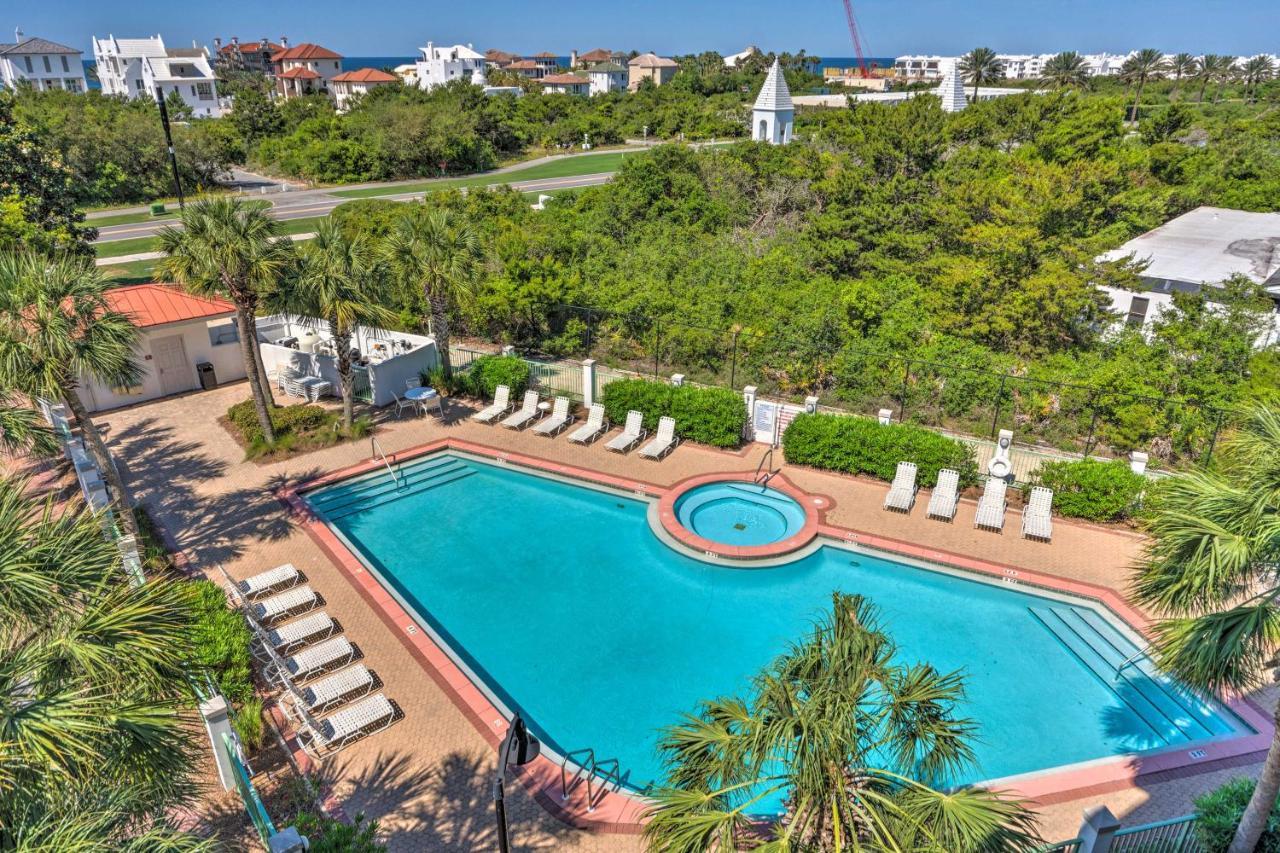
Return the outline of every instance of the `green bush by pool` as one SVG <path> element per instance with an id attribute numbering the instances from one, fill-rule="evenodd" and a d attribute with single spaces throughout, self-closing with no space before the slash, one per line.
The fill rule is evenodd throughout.
<path id="1" fill-rule="evenodd" d="M 882 424 L 874 420 L 851 416 L 820 414 L 801 414 L 787 427 L 782 439 L 785 458 L 788 463 L 854 474 L 867 474 L 887 481 L 892 480 L 899 462 L 914 462 L 917 466 L 917 482 L 926 488 L 936 485 L 939 470 L 949 468 L 959 471 L 962 485 L 977 484 L 979 476 L 972 448 L 966 444 L 921 427 L 907 424 Z"/>
<path id="2" fill-rule="evenodd" d="M 601 400 L 611 423 L 624 424 L 628 412 L 635 409 L 644 415 L 644 427 L 652 432 L 662 416 L 670 416 L 676 421 L 676 433 L 680 438 L 717 447 L 735 448 L 741 445 L 746 421 L 745 403 L 737 392 L 724 388 L 707 388 L 688 385 L 674 386 L 666 383 L 642 379 L 627 379 L 611 382 L 604 387 Z"/>

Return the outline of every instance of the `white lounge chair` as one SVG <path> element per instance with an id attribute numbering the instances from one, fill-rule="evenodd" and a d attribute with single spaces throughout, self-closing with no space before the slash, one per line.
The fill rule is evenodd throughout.
<path id="1" fill-rule="evenodd" d="M 896 468 L 895 476 L 884 502 L 883 509 L 892 510 L 908 513 L 913 508 L 918 488 L 916 481 L 917 475 L 917 467 L 915 463 L 907 462 L 899 462 Z"/>
<path id="2" fill-rule="evenodd" d="M 269 570 L 239 581 L 234 580 L 222 569 L 224 575 L 239 595 L 246 599 L 253 599 L 268 592 L 279 591 L 295 586 L 305 578 L 292 563 L 286 563 Z"/>
<path id="3" fill-rule="evenodd" d="M 927 517 L 939 518 L 949 521 L 953 519 L 957 508 L 958 498 L 959 473 L 951 469 L 940 469 L 937 482 L 932 492 L 927 509 Z"/>
<path id="4" fill-rule="evenodd" d="M 1022 519 L 1022 537 L 1038 538 L 1047 541 L 1051 540 L 1052 534 L 1051 510 L 1053 495 L 1053 491 L 1047 487 L 1037 486 L 1032 488 L 1027 505 L 1024 507 Z"/>
<path id="5" fill-rule="evenodd" d="M 506 414 L 510 408 L 510 403 L 509 399 L 510 389 L 508 385 L 498 385 L 495 390 L 494 399 L 492 404 L 471 416 L 472 420 L 482 423 L 491 423 L 500 416 Z"/>
<path id="6" fill-rule="evenodd" d="M 589 444 L 609 429 L 603 405 L 596 403 L 589 408 L 586 423 L 570 434 L 569 439 L 572 443 Z"/>
<path id="7" fill-rule="evenodd" d="M 379 684 L 372 673 L 362 664 L 357 664 L 324 677 L 305 687 L 291 686 L 288 692 L 295 706 L 295 711 L 299 706 L 311 714 L 323 714 L 342 705 L 363 697 L 375 690 Z"/>
<path id="8" fill-rule="evenodd" d="M 565 397 L 556 397 L 550 415 L 532 429 L 534 433 L 545 436 L 550 437 L 560 432 L 576 419 L 569 412 L 570 400 Z"/>
<path id="9" fill-rule="evenodd" d="M 355 741 L 388 728 L 399 716 L 395 707 L 383 694 L 379 693 L 346 707 L 320 721 L 299 705 L 298 711 L 303 720 L 302 727 L 307 737 L 300 739 L 305 750 L 317 758 L 334 753 Z"/>
<path id="10" fill-rule="evenodd" d="M 315 592 L 307 585 L 302 585 L 265 599 L 245 605 L 248 614 L 257 623 L 264 626 L 272 625 L 286 618 L 306 612 L 315 608 L 319 600 Z"/>
<path id="11" fill-rule="evenodd" d="M 1007 503 L 1006 500 L 1007 482 L 1001 478 L 989 477 L 986 483 L 975 514 L 974 526 L 994 530 L 998 532 L 1002 531 Z"/>
<path id="12" fill-rule="evenodd" d="M 306 681 L 356 660 L 356 650 L 345 637 L 339 636 L 302 650 L 287 658 L 283 658 L 271 651 L 272 666 L 277 676 L 295 684 Z"/>
<path id="13" fill-rule="evenodd" d="M 633 410 L 628 412 L 627 418 L 622 432 L 605 444 L 606 449 L 616 452 L 625 453 L 642 439 L 648 433 L 643 427 L 643 413 Z"/>
<path id="14" fill-rule="evenodd" d="M 336 633 L 339 626 L 326 611 L 318 611 L 274 629 L 269 629 L 252 622 L 253 627 L 264 644 L 281 654 L 288 654 L 309 643 L 327 639 Z"/>
<path id="15" fill-rule="evenodd" d="M 680 441 L 675 435 L 675 419 L 665 416 L 660 418 L 654 438 L 639 451 L 640 457 L 656 460 L 660 459 L 675 448 Z"/>
<path id="16" fill-rule="evenodd" d="M 538 407 L 539 401 L 539 395 L 536 391 L 530 390 L 525 392 L 521 408 L 500 422 L 501 427 L 516 430 L 520 430 L 539 417 L 540 411 Z"/>

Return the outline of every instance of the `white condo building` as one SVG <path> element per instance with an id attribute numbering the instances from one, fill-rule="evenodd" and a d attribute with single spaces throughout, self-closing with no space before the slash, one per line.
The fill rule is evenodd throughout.
<path id="1" fill-rule="evenodd" d="M 475 51 L 471 45 L 436 46 L 429 41 L 426 47 L 418 48 L 423 56 L 416 61 L 416 71 L 417 83 L 420 88 L 429 90 L 459 79 L 470 81 L 481 72 L 485 64 L 485 56 Z"/>
<path id="2" fill-rule="evenodd" d="M 789 143 L 793 136 L 794 108 L 790 92 L 779 62 L 775 59 L 752 109 L 752 140 L 763 141 L 776 145 Z"/>
<path id="3" fill-rule="evenodd" d="M 894 77 L 918 80 L 940 79 L 945 75 L 950 66 L 961 58 L 936 55 L 906 55 L 895 58 Z M 997 54 L 997 59 L 1002 63 L 1005 79 L 1037 79 L 1043 75 L 1045 67 L 1054 54 L 1044 53 L 1040 54 Z M 1108 76 L 1117 74 L 1128 55 L 1102 54 L 1086 54 L 1082 56 L 1089 76 Z"/>
<path id="4" fill-rule="evenodd" d="M 118 39 L 110 35 L 103 39 L 93 38 L 94 58 L 104 94 L 154 99 L 158 88 L 166 98 L 175 91 L 196 117 L 218 117 L 224 112 L 218 100 L 215 75 L 210 63 L 207 49 L 198 47 L 167 49 L 160 35 L 141 39 Z"/>
<path id="5" fill-rule="evenodd" d="M 0 43 L 0 87 L 12 89 L 21 84 L 28 84 L 40 91 L 63 89 L 73 92 L 83 92 L 87 89 L 80 50 L 35 37 L 25 37 L 20 30 L 15 30 L 15 44 Z"/>

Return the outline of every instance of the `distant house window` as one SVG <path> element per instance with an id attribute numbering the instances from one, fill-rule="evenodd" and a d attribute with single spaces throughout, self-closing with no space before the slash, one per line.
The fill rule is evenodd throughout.
<path id="1" fill-rule="evenodd" d="M 222 323 L 209 325 L 208 330 L 212 347 L 230 344 L 235 344 L 239 342 L 239 337 L 238 330 L 234 322 L 230 320 Z"/>
<path id="2" fill-rule="evenodd" d="M 140 79 L 135 80 L 135 86 L 137 91 L 143 91 L 143 81 Z"/>
<path id="3" fill-rule="evenodd" d="M 61 63 L 64 71 L 69 73 L 70 69 L 68 59 L 66 55 L 61 55 Z"/>
<path id="4" fill-rule="evenodd" d="M 1150 300 L 1146 297 L 1138 296 L 1134 296 L 1132 300 L 1126 321 L 1126 324 L 1131 327 L 1141 327 L 1144 323 L 1148 312 Z"/>
<path id="5" fill-rule="evenodd" d="M 34 69 L 31 57 L 26 55 L 24 58 L 26 71 L 29 73 L 33 73 Z"/>
<path id="6" fill-rule="evenodd" d="M 82 91 L 81 86 L 81 81 L 74 78 L 69 78 L 65 80 L 66 90 L 77 93 Z"/>
<path id="7" fill-rule="evenodd" d="M 197 94 L 199 99 L 203 101 L 213 100 L 213 88 L 211 82 L 199 82 L 193 89 L 193 94 Z"/>

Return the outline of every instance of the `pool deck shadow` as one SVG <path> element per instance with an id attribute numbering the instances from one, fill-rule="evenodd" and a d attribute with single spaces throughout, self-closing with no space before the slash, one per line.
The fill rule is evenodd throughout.
<path id="1" fill-rule="evenodd" d="M 382 691 L 404 709 L 405 719 L 321 762 L 317 770 L 349 815 L 361 812 L 380 821 L 391 850 L 485 849 L 492 845 L 492 803 L 488 793 L 496 761 L 490 738 L 483 737 L 404 644 L 398 627 L 389 625 L 318 544 L 299 527 L 276 495 L 283 489 L 368 460 L 369 441 L 354 442 L 266 464 L 245 461 L 240 447 L 215 421 L 249 393 L 242 383 L 100 415 L 98 420 L 110 424 L 109 442 L 136 497 L 150 510 L 172 546 L 185 550 L 193 565 L 217 578 L 216 562 L 238 579 L 288 561 L 301 569 L 386 684 Z M 826 522 L 848 529 L 1098 587 L 1122 597 L 1144 540 L 1133 532 L 1056 520 L 1051 545 L 1019 538 L 1019 513 L 1010 510 L 1003 535 L 972 529 L 974 502 L 963 500 L 954 523 L 924 519 L 925 494 L 908 515 L 881 510 L 886 484 L 783 464 L 784 475 L 802 491 L 831 497 Z M 448 437 L 666 489 L 677 482 L 705 474 L 754 471 L 765 451 L 763 445 L 732 453 L 684 443 L 660 463 L 605 451 L 603 439 L 588 447 L 469 422 L 470 406 L 449 400 L 444 423 L 430 416 L 398 420 L 381 413 L 377 439 L 387 453 L 398 453 Z M 1041 831 L 1048 840 L 1074 836 L 1083 807 L 1105 802 L 1116 814 L 1138 821 L 1176 817 L 1189 811 L 1191 797 L 1237 775 L 1256 775 L 1261 762 L 1243 755 L 1237 764 L 1194 775 L 1156 776 L 1125 790 L 1092 793 L 1040 809 Z M 603 851 L 642 849 L 639 837 L 576 830 L 549 815 L 520 784 L 507 786 L 516 849 Z M 1273 701 L 1270 691 L 1258 700 Z"/>

